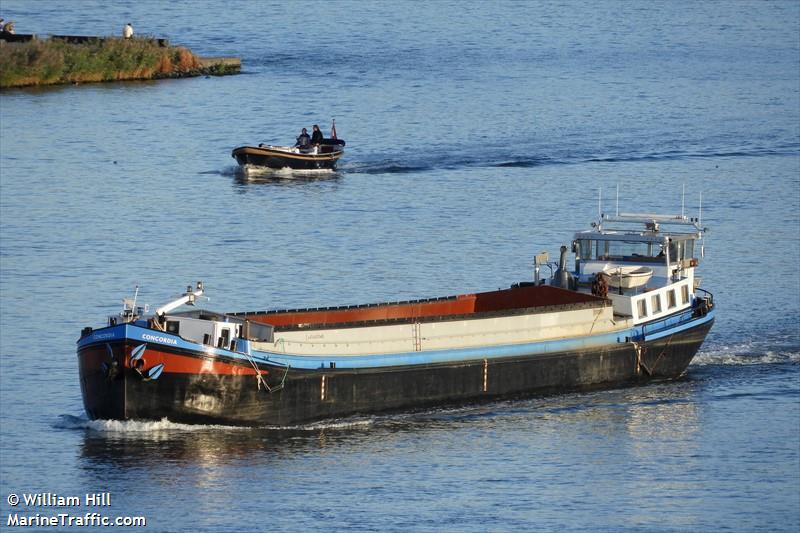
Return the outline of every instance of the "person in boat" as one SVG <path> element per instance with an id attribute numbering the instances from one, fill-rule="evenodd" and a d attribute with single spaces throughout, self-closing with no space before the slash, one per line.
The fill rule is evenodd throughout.
<path id="1" fill-rule="evenodd" d="M 324 137 L 318 125 L 314 124 L 313 127 L 311 142 L 313 144 L 321 144 L 324 138 Z"/>
<path id="2" fill-rule="evenodd" d="M 311 138 L 308 134 L 306 128 L 302 128 L 301 134 L 297 137 L 297 141 L 294 147 L 298 147 L 302 149 L 310 147 L 311 142 Z"/>

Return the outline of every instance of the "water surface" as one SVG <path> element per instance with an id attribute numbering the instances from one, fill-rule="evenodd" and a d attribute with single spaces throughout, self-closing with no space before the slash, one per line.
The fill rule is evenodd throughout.
<path id="1" fill-rule="evenodd" d="M 241 76 L 3 91 L 0 95 L 0 503 L 5 524 L 10 492 L 112 493 L 111 515 L 143 515 L 152 531 L 331 530 L 797 530 L 800 525 L 800 277 L 800 7 L 796 2 L 600 3 L 331 2 L 310 11 L 294 3 L 204 2 L 31 2 L 4 0 L 2 17 L 16 21 L 18 33 L 117 34 L 129 20 L 139 34 L 157 35 L 206 55 L 240 55 L 244 66 Z M 556 250 L 597 217 L 599 189 L 605 212 L 616 211 L 617 186 L 622 211 L 681 212 L 700 214 L 710 231 L 700 275 L 718 305 L 718 320 L 685 378 L 675 383 L 326 422 L 287 429 L 186 426 L 162 422 L 88 422 L 82 410 L 74 344 L 82 327 L 101 325 L 140 284 L 142 301 L 159 305 L 193 281 L 204 279 L 212 308 L 230 311 L 352 304 L 490 290 L 531 278 L 533 254 Z M 285 175 L 248 178 L 238 172 L 229 150 L 244 143 L 290 143 L 300 128 L 319 123 L 326 132 L 333 117 L 348 145 L 338 172 L 314 177 Z"/>

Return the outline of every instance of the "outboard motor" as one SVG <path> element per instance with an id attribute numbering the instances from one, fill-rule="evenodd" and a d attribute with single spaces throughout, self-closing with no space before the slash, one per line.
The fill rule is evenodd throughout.
<path id="1" fill-rule="evenodd" d="M 563 245 L 560 248 L 560 255 L 559 266 L 553 278 L 553 285 L 565 289 L 575 289 L 575 281 L 573 276 L 567 269 L 567 247 Z"/>

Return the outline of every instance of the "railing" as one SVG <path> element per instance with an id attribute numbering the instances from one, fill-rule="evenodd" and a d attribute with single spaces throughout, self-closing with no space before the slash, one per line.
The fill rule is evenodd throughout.
<path id="1" fill-rule="evenodd" d="M 642 325 L 641 336 L 638 340 L 646 340 L 647 336 L 669 329 L 682 323 L 690 321 L 694 316 L 694 310 L 688 310 L 678 314 L 667 317 L 660 320 Z"/>
<path id="2" fill-rule="evenodd" d="M 714 301 L 713 295 L 711 292 L 704 289 L 697 287 L 699 288 L 695 288 L 695 291 L 698 291 L 703 293 L 707 296 L 704 297 L 708 300 L 712 307 L 713 307 L 713 299 Z"/>
<path id="3" fill-rule="evenodd" d="M 706 296 L 700 297 L 695 296 L 695 305 L 693 311 L 695 316 L 704 316 L 709 311 L 714 308 L 714 301 L 713 294 L 706 290 L 699 288 L 694 289 L 703 293 Z"/>

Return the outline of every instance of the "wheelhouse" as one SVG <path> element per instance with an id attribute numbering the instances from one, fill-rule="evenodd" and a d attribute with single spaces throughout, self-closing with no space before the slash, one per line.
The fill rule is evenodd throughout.
<path id="1" fill-rule="evenodd" d="M 575 256 L 575 275 L 579 289 L 587 290 L 600 274 L 607 276 L 612 286 L 608 294 L 614 305 L 615 313 L 633 317 L 636 324 L 665 316 L 692 306 L 695 290 L 699 285 L 699 279 L 695 278 L 694 272 L 703 254 L 703 242 L 704 228 L 700 227 L 699 220 L 681 215 L 622 214 L 614 216 L 601 215 L 600 221 L 592 224 L 592 229 L 575 233 L 573 244 Z"/>

